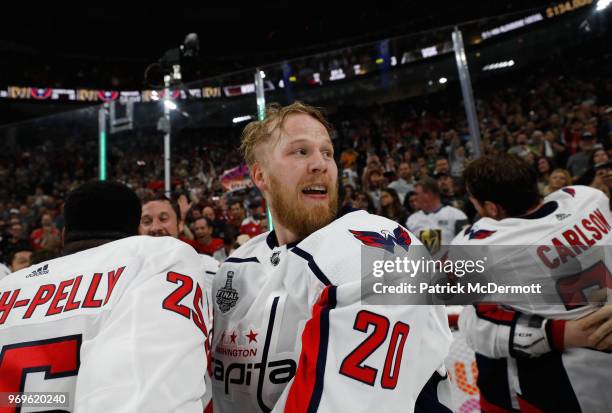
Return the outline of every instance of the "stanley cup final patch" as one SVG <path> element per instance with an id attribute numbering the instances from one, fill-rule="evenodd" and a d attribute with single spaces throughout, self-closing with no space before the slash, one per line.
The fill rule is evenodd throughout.
<path id="1" fill-rule="evenodd" d="M 216 302 L 220 311 L 223 313 L 225 313 L 235 306 L 239 298 L 238 292 L 232 286 L 232 279 L 234 275 L 234 271 L 228 271 L 225 286 L 219 289 L 216 294 Z"/>

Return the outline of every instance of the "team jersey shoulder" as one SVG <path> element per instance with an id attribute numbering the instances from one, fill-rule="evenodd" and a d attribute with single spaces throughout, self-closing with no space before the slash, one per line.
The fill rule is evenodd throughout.
<path id="1" fill-rule="evenodd" d="M 420 210 L 416 212 L 415 212 L 408 217 L 406 224 L 408 226 L 414 223 L 419 221 L 421 218 L 425 216 L 424 212 Z"/>
<path id="2" fill-rule="evenodd" d="M 454 245 L 463 245 L 470 244 L 468 245 L 489 244 L 497 238 L 499 229 L 497 222 L 489 218 L 482 218 L 474 224 L 463 229 L 456 235 L 451 244 Z"/>
<path id="3" fill-rule="evenodd" d="M 452 206 L 447 205 L 443 207 L 443 208 L 447 214 L 451 217 L 456 220 L 463 220 L 467 219 L 467 217 L 465 213 L 459 209 Z"/>
<path id="4" fill-rule="evenodd" d="M 203 268 L 206 273 L 216 273 L 219 267 L 219 262 L 214 258 L 208 255 L 204 254 L 200 254 L 201 263 Z"/>
<path id="5" fill-rule="evenodd" d="M 226 260 L 225 262 L 230 262 L 238 260 L 238 261 L 256 258 L 258 262 L 264 248 L 267 248 L 267 238 L 270 232 L 266 232 L 258 235 L 250 239 L 234 251 L 231 254 Z"/>
<path id="6" fill-rule="evenodd" d="M 580 185 L 575 185 L 573 186 L 564 187 L 552 193 L 545 197 L 544 202 L 554 201 L 566 203 L 572 203 L 579 204 L 582 200 L 597 199 L 607 199 L 604 193 L 596 188 Z"/>
<path id="7" fill-rule="evenodd" d="M 21 282 L 25 279 L 33 279 L 32 275 L 56 274 L 53 276 L 59 278 L 67 276 L 66 269 L 79 268 L 90 266 L 94 269 L 109 266 L 109 263 L 114 263 L 119 267 L 127 263 L 132 266 L 144 267 L 146 265 L 151 265 L 158 269 L 169 268 L 180 261 L 197 268 L 200 262 L 198 255 L 192 247 L 177 239 L 170 237 L 133 236 L 111 242 L 92 248 L 43 262 L 20 270 L 4 278 L 4 282 Z M 138 278 L 156 273 L 156 271 L 138 271 Z M 62 270 L 58 272 L 54 270 L 58 268 Z M 151 255 L 152 250 L 155 254 Z"/>
<path id="8" fill-rule="evenodd" d="M 377 215 L 370 214 L 364 211 L 357 211 L 345 215 L 312 234 L 297 245 L 294 252 L 315 264 L 327 278 L 331 284 L 338 285 L 345 283 L 359 281 L 361 277 L 361 257 L 364 246 L 371 247 L 370 251 L 381 256 L 394 251 L 396 246 L 407 249 L 411 246 L 422 245 L 418 238 L 412 234 L 405 228 L 396 222 Z"/>

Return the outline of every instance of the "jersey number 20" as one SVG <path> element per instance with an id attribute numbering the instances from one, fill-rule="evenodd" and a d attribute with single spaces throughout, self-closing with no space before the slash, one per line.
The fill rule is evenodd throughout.
<path id="1" fill-rule="evenodd" d="M 339 372 L 344 375 L 367 384 L 373 387 L 379 370 L 363 363 L 372 354 L 386 341 L 390 326 L 389 320 L 384 316 L 364 310 L 357 314 L 353 328 L 358 331 L 367 333 L 369 326 L 374 326 L 373 332 L 343 360 Z M 410 329 L 409 325 L 398 321 L 393 327 L 389 346 L 387 351 L 381 379 L 381 387 L 387 389 L 392 389 L 396 387 L 400 369 L 404 345 Z"/>

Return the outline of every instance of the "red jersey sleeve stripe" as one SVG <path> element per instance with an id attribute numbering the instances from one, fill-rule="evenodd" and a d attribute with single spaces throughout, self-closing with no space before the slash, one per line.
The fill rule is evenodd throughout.
<path id="1" fill-rule="evenodd" d="M 516 314 L 515 311 L 504 308 L 497 304 L 476 304 L 475 306 L 478 317 L 492 322 L 498 324 L 511 325 L 513 321 Z"/>
<path id="2" fill-rule="evenodd" d="M 284 412 L 299 413 L 305 412 L 312 413 L 317 411 L 322 396 L 329 335 L 329 311 L 336 307 L 336 286 L 328 286 L 323 291 L 313 307 L 311 319 L 307 322 L 302 335 L 302 349 L 295 377 L 288 395 Z"/>

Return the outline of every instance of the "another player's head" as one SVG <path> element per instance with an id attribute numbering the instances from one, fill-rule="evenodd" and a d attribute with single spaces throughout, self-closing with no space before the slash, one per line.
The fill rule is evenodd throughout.
<path id="1" fill-rule="evenodd" d="M 73 191 L 67 196 L 64 208 L 65 225 L 64 232 L 64 253 L 71 253 L 103 244 L 108 242 L 138 234 L 138 227 L 140 222 L 141 206 L 140 200 L 132 190 L 120 182 L 100 181 L 86 183 Z"/>
<path id="2" fill-rule="evenodd" d="M 183 223 L 180 219 L 180 210 L 177 204 L 166 197 L 161 195 L 145 203 L 142 207 L 142 213 L 140 221 L 139 231 L 140 235 L 158 236 L 169 236 L 177 238 L 183 229 Z"/>
<path id="3" fill-rule="evenodd" d="M 252 122 L 245 127 L 242 137 L 241 149 L 250 168 L 253 181 L 263 193 L 270 208 L 275 225 L 285 228 L 298 238 L 302 238 L 325 226 L 335 218 L 337 207 L 337 166 L 333 157 L 334 150 L 330 136 L 330 126 L 319 109 L 297 102 L 288 106 L 282 107 L 275 105 L 268 107 L 265 120 Z"/>
<path id="4" fill-rule="evenodd" d="M 416 207 L 420 210 L 422 210 L 427 213 L 433 212 L 440 208 L 441 204 L 440 195 L 440 189 L 437 182 L 430 178 L 422 178 L 415 185 L 415 197 Z"/>
<path id="5" fill-rule="evenodd" d="M 518 217 L 537 207 L 540 201 L 540 195 L 537 183 L 537 172 L 524 160 L 516 156 L 503 153 L 495 156 L 484 156 L 473 161 L 466 168 L 463 175 L 470 199 L 480 216 L 496 219 L 502 219 L 508 217 Z"/>

